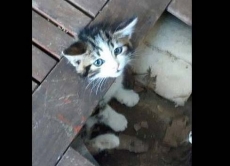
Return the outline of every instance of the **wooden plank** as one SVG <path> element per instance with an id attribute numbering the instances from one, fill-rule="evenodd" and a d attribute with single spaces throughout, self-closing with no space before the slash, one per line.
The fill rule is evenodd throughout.
<path id="1" fill-rule="evenodd" d="M 89 161 L 96 166 L 100 166 L 93 156 L 89 151 L 86 146 L 83 140 L 83 139 L 78 136 L 79 137 L 77 137 L 72 141 L 70 146 L 81 155 Z"/>
<path id="2" fill-rule="evenodd" d="M 32 115 L 33 121 L 32 125 L 33 127 L 32 133 L 33 138 L 32 142 L 33 148 L 32 156 L 33 166 L 54 165 L 62 155 L 78 132 L 83 124 L 85 119 L 89 116 L 97 104 L 99 99 L 104 95 L 113 81 L 113 79 L 108 79 L 105 87 L 104 85 L 100 94 L 90 93 L 90 90 L 85 88 L 88 83 L 77 75 L 74 68 L 67 64 L 66 60 L 62 59 L 52 72 L 50 73 L 40 86 L 34 93 L 32 99 L 32 107 L 33 111 Z M 144 37 L 163 12 L 170 1 L 171 0 L 145 0 L 141 1 L 131 0 L 127 1 L 121 0 L 113 0 L 109 2 L 93 23 L 95 23 L 101 20 L 109 20 L 113 21 L 126 19 L 134 15 L 138 16 L 139 20 L 134 38 L 135 44 L 139 43 Z"/>
<path id="3" fill-rule="evenodd" d="M 168 7 L 167 10 L 169 12 L 190 26 L 192 26 L 192 0 L 172 0 L 172 1 Z"/>
<path id="4" fill-rule="evenodd" d="M 58 166 L 94 166 L 94 165 L 82 156 L 76 151 L 70 147 L 68 149 L 60 161 L 57 165 Z"/>
<path id="5" fill-rule="evenodd" d="M 72 43 L 73 39 L 73 38 L 69 36 L 69 35 L 62 31 L 58 28 L 36 13 L 37 12 L 32 11 L 32 40 L 43 47 L 45 49 L 50 52 L 58 58 L 60 58 L 61 52 L 61 51 Z"/>
<path id="6" fill-rule="evenodd" d="M 83 79 L 77 75 L 74 67 L 70 66 L 65 58 L 60 60 L 60 61 L 46 78 L 36 91 L 33 93 L 32 98 L 32 145 L 33 149 L 32 154 L 32 158 L 33 166 L 48 166 L 54 165 L 63 154 L 73 139 L 79 131 L 84 123 L 86 119 L 92 112 L 98 103 L 99 99 L 104 95 L 113 81 L 114 80 L 107 80 L 100 93 L 96 95 L 95 91 L 91 93 L 91 88 L 85 88 L 88 83 L 87 79 Z"/>
<path id="7" fill-rule="evenodd" d="M 32 93 L 37 86 L 37 83 L 35 83 L 32 79 Z"/>
<path id="8" fill-rule="evenodd" d="M 102 8 L 107 1 L 108 0 L 66 0 L 71 2 L 82 9 L 88 13 L 92 16 L 95 17 L 96 15 Z"/>
<path id="9" fill-rule="evenodd" d="M 41 14 L 45 14 L 49 19 L 59 24 L 59 26 L 63 27 L 64 29 L 73 33 L 75 33 L 80 29 L 86 26 L 91 20 L 91 19 L 78 10 L 67 2 L 63 0 L 32 0 L 32 4 L 33 8 L 37 10 L 37 11 L 41 11 Z"/>
<path id="10" fill-rule="evenodd" d="M 124 20 L 130 18 L 134 16 L 138 16 L 138 21 L 135 32 L 132 38 L 133 38 L 134 46 L 138 45 L 144 38 L 147 34 L 151 27 L 153 27 L 155 23 L 164 11 L 171 0 L 141 0 L 143 1 L 131 0 L 127 1 L 121 0 L 112 0 L 107 3 L 103 9 L 98 15 L 93 22 L 93 23 L 98 22 L 105 20 L 112 22 Z"/>
<path id="11" fill-rule="evenodd" d="M 37 80 L 40 82 L 41 82 L 54 66 L 57 63 L 56 60 L 55 60 L 47 55 L 47 54 L 43 52 L 39 49 L 33 45 L 32 46 L 32 76 Z"/>

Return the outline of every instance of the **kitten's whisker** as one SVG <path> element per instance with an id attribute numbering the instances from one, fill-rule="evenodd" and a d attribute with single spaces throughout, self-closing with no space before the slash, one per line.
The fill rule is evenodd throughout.
<path id="1" fill-rule="evenodd" d="M 93 86 L 92 86 L 91 91 L 92 93 L 93 88 L 94 88 L 96 83 L 97 83 L 98 80 L 96 78 L 94 83 L 93 81 Z"/>
<path id="2" fill-rule="evenodd" d="M 103 78 L 102 84 L 101 85 L 100 90 L 103 90 L 101 88 L 103 87 L 103 83 L 104 83 L 106 78 Z"/>
<path id="3" fill-rule="evenodd" d="M 135 53 L 132 53 L 132 55 L 137 56 L 142 55 L 142 53 L 137 53 L 139 52 Z"/>
<path id="4" fill-rule="evenodd" d="M 105 78 L 103 84 L 106 84 L 107 78 Z"/>
<path id="5" fill-rule="evenodd" d="M 104 80 L 102 79 L 100 79 L 100 81 L 97 87 L 96 92 L 96 96 L 97 94 L 98 90 L 102 81 Z"/>
<path id="6" fill-rule="evenodd" d="M 95 86 L 95 84 L 96 84 L 98 80 L 96 78 L 93 82 L 93 85 L 90 91 L 90 96 L 92 92 L 92 91 Z"/>
<path id="7" fill-rule="evenodd" d="M 97 81 L 93 87 L 92 87 L 91 91 L 93 91 L 93 89 L 97 86 L 100 81 L 100 79 L 97 79 Z"/>
<path id="8" fill-rule="evenodd" d="M 99 88 L 101 92 L 101 85 L 104 79 L 105 78 L 102 78 L 98 88 L 98 90 Z"/>
<path id="9" fill-rule="evenodd" d="M 90 95 L 91 95 L 93 86 L 94 86 L 96 79 L 95 79 L 90 83 L 93 83 L 92 87 L 90 91 Z"/>
<path id="10" fill-rule="evenodd" d="M 146 53 L 144 54 L 142 53 L 138 54 L 134 53 L 134 55 L 133 53 L 131 58 L 135 57 L 146 56 L 150 54 Z"/>
<path id="11" fill-rule="evenodd" d="M 136 60 L 138 59 L 132 59 L 130 60 L 126 63 L 131 63 Z"/>
<path id="12" fill-rule="evenodd" d="M 85 89 L 87 89 L 91 83 L 92 83 L 96 80 L 94 79 L 90 80 L 90 81 L 86 87 Z"/>

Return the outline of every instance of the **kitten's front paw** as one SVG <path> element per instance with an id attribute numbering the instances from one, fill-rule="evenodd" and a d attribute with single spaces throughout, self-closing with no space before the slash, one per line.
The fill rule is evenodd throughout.
<path id="1" fill-rule="evenodd" d="M 132 90 L 124 90 L 120 92 L 116 95 L 117 100 L 121 103 L 127 105 L 125 106 L 131 107 L 135 106 L 139 101 L 139 99 L 140 99 L 138 94 Z"/>
<path id="2" fill-rule="evenodd" d="M 127 128 L 127 124 L 128 124 L 127 120 L 124 115 L 118 113 L 114 110 L 108 105 L 107 105 L 104 110 L 103 109 L 99 115 L 101 118 L 100 117 L 100 122 L 105 124 L 106 125 L 110 127 L 115 131 L 117 132 L 122 131 L 123 131 Z"/>
<path id="3" fill-rule="evenodd" d="M 107 123 L 107 125 L 111 127 L 114 131 L 119 132 L 119 131 L 123 131 L 127 128 L 127 124 L 128 124 L 127 120 L 124 115 L 120 114 L 117 114 L 117 115 L 110 118 L 110 119 Z"/>
<path id="4" fill-rule="evenodd" d="M 104 134 L 100 135 L 93 139 L 89 141 L 89 145 L 90 149 L 96 152 L 96 153 L 102 151 L 102 150 L 111 149 L 118 147 L 120 143 L 119 137 L 115 136 L 117 135 L 111 134 L 107 133 L 109 134 Z M 90 148 L 92 147 L 93 149 Z"/>

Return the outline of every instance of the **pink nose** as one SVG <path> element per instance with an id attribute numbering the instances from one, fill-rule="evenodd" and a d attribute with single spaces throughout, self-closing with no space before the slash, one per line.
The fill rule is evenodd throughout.
<path id="1" fill-rule="evenodd" d="M 112 69 L 117 70 L 119 69 L 119 63 L 115 64 L 117 65 L 114 65 Z"/>

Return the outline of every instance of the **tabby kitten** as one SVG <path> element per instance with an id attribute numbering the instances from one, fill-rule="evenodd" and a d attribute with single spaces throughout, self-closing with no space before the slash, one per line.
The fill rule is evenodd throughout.
<path id="1" fill-rule="evenodd" d="M 133 50 L 132 45 L 130 40 L 138 19 L 135 17 L 116 26 L 111 26 L 108 24 L 100 24 L 83 29 L 78 36 L 78 41 L 75 42 L 62 52 L 63 54 L 76 69 L 77 73 L 84 77 L 86 77 L 90 80 L 93 81 L 97 79 L 105 79 L 109 77 L 117 78 L 111 87 L 99 103 L 100 109 L 97 114 L 92 115 L 86 122 L 86 130 L 88 141 L 91 146 L 99 150 L 110 149 L 119 146 L 119 138 L 115 134 L 111 133 L 102 134 L 92 138 L 91 132 L 93 127 L 97 124 L 102 124 L 109 127 L 116 132 L 124 131 L 127 126 L 127 119 L 123 115 L 118 113 L 107 104 L 111 98 L 115 98 L 121 103 L 129 107 L 131 107 L 137 104 L 139 100 L 139 95 L 132 90 L 125 89 L 122 83 L 123 79 L 123 72 L 125 67 L 131 59 Z"/>

